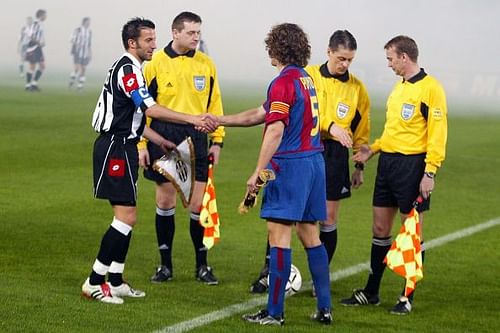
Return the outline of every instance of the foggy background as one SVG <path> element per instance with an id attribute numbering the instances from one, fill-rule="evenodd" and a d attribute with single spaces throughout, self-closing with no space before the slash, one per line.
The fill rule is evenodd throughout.
<path id="1" fill-rule="evenodd" d="M 466 113 L 486 112 L 500 114 L 500 22 L 500 1 L 492 0 L 475 1 L 459 0 L 352 0 L 348 1 L 320 0 L 253 0 L 143 1 L 100 1 L 96 0 L 76 1 L 43 1 L 27 0 L 11 2 L 0 12 L 0 30 L 4 31 L 3 54 L 0 60 L 0 83 L 24 87 L 24 80 L 17 75 L 19 60 L 17 45 L 21 29 L 27 16 L 34 16 L 37 9 L 47 9 L 47 18 L 44 23 L 46 44 L 44 51 L 47 67 L 39 85 L 58 84 L 65 87 L 72 68 L 69 40 L 73 29 L 79 26 L 83 17 L 90 16 L 93 35 L 93 57 L 88 69 L 87 81 L 89 88 L 101 85 L 108 67 L 124 52 L 121 42 L 121 28 L 130 17 L 139 16 L 151 19 L 156 23 L 158 49 L 162 48 L 171 39 L 170 28 L 173 19 L 180 11 L 191 10 L 203 17 L 202 34 L 208 45 L 209 54 L 216 63 L 223 93 L 239 86 L 261 88 L 263 97 L 268 83 L 276 74 L 265 52 L 263 40 L 272 25 L 284 22 L 298 23 L 308 33 L 312 47 L 311 63 L 325 63 L 328 40 L 334 30 L 347 29 L 357 38 L 358 51 L 350 71 L 363 80 L 373 100 L 383 102 L 398 79 L 387 65 L 383 46 L 390 38 L 404 33 L 415 39 L 420 51 L 419 64 L 430 74 L 438 78 L 444 84 L 450 106 Z"/>

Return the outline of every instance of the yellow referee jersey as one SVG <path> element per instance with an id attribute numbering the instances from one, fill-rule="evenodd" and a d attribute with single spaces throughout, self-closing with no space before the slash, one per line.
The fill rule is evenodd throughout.
<path id="1" fill-rule="evenodd" d="M 447 139 L 447 107 L 444 89 L 436 79 L 428 75 L 422 68 L 419 73 L 410 79 L 399 82 L 395 85 L 387 101 L 386 122 L 382 136 L 373 143 L 370 148 L 374 152 L 380 151 L 391 153 L 400 153 L 405 155 L 426 153 L 426 172 L 436 172 L 444 159 Z"/>
<path id="2" fill-rule="evenodd" d="M 144 75 L 149 91 L 158 104 L 179 112 L 196 115 L 210 113 L 219 116 L 223 116 L 223 109 L 221 95 L 215 66 L 211 59 L 205 54 L 194 50 L 182 55 L 177 54 L 172 48 L 170 42 L 164 49 L 155 53 L 150 61 L 144 66 Z M 221 125 L 213 133 L 209 133 L 209 137 L 213 142 L 222 143 L 225 132 Z"/>
<path id="3" fill-rule="evenodd" d="M 308 73 L 313 79 L 317 92 L 320 114 L 320 127 L 322 139 L 334 139 L 329 132 L 330 126 L 334 124 L 347 130 L 351 136 L 355 147 L 368 143 L 370 132 L 370 122 L 369 118 L 370 106 L 370 100 L 366 89 L 362 82 L 353 75 L 348 72 L 339 76 L 335 76 L 329 73 L 326 63 L 321 65 L 310 65 L 305 68 Z"/>

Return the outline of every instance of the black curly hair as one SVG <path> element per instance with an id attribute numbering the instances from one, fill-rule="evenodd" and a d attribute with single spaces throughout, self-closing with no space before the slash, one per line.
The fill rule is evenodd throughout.
<path id="1" fill-rule="evenodd" d="M 283 23 L 272 27 L 265 40 L 266 48 L 270 57 L 276 59 L 280 64 L 285 65 L 293 64 L 304 68 L 307 64 L 311 54 L 311 46 L 310 46 L 307 34 L 297 25 L 292 23 Z"/>

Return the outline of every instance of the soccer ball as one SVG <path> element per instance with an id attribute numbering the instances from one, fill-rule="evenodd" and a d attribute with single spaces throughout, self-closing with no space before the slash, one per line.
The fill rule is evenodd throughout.
<path id="1" fill-rule="evenodd" d="M 300 290 L 302 283 L 302 279 L 301 274 L 299 270 L 296 266 L 292 264 L 291 267 L 289 278 L 286 285 L 285 290 L 285 294 L 286 296 L 290 296 L 296 293 Z M 267 281 L 269 287 L 269 274 Z"/>
<path id="2" fill-rule="evenodd" d="M 285 288 L 285 295 L 290 296 L 296 293 L 300 290 L 302 283 L 302 279 L 301 274 L 297 267 L 292 264 L 289 278 Z"/>

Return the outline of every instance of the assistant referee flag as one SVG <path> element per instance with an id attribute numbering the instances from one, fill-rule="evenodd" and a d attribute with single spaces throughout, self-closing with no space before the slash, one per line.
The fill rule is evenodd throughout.
<path id="1" fill-rule="evenodd" d="M 203 244 L 209 249 L 213 247 L 220 239 L 219 216 L 217 209 L 215 189 L 213 175 L 213 155 L 209 155 L 208 158 L 209 163 L 208 178 L 203 198 L 202 207 L 200 214 L 200 224 L 205 228 L 204 233 Z"/>
<path id="2" fill-rule="evenodd" d="M 403 276 L 406 280 L 404 295 L 408 297 L 416 287 L 416 282 L 423 278 L 423 268 L 421 247 L 419 214 L 415 206 L 408 215 L 402 226 L 398 235 L 392 244 L 384 260 L 388 267 L 397 274 Z"/>

